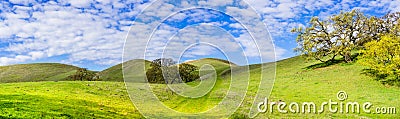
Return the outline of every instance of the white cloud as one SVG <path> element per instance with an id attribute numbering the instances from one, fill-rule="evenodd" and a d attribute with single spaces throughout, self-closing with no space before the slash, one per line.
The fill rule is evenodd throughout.
<path id="1" fill-rule="evenodd" d="M 14 4 L 27 5 L 30 3 L 34 2 L 36 0 L 9 0 L 10 2 Z"/>
<path id="2" fill-rule="evenodd" d="M 91 0 L 69 0 L 69 2 L 71 5 L 72 6 L 76 7 L 85 8 L 90 7 L 92 1 L 93 2 L 92 0 Z M 104 2 L 108 2 L 106 1 L 101 1 Z"/>
<path id="3" fill-rule="evenodd" d="M 92 61 L 98 64 L 114 64 L 120 61 L 125 36 L 134 17 L 138 15 L 141 11 L 149 5 L 152 1 L 142 4 L 145 0 L 130 0 L 122 2 L 107 0 L 79 0 L 38 3 L 33 0 L 10 0 L 10 2 L 17 5 L 11 7 L 10 3 L 5 1 L 1 1 L 0 8 L 2 12 L 0 16 L 0 43 L 5 44 L 9 43 L 11 45 L 4 46 L 0 46 L 0 65 L 10 64 L 63 55 L 68 56 L 63 62 L 73 63 L 85 60 Z M 276 37 L 286 36 L 293 27 L 304 26 L 311 16 L 327 17 L 342 10 L 360 9 L 363 11 L 368 11 L 380 9 L 375 12 L 384 14 L 388 12 L 400 11 L 400 3 L 396 0 L 374 1 L 359 1 L 343 0 L 339 2 L 328 0 L 296 1 L 294 0 L 246 0 L 252 7 L 244 7 L 242 8 L 227 6 L 220 8 L 216 8 L 216 6 L 225 5 L 234 5 L 232 0 L 199 1 L 200 6 L 209 6 L 218 10 L 224 10 L 231 15 L 237 17 L 247 23 L 258 23 L 247 26 L 254 31 L 254 34 L 260 34 L 266 28 L 256 28 L 254 27 L 264 25 L 257 22 L 257 15 L 251 11 L 255 8 L 273 36 Z M 182 1 L 180 6 L 162 2 L 157 2 L 147 9 L 141 21 L 136 23 L 132 33 L 142 33 L 140 34 L 131 34 L 127 39 L 135 39 L 135 44 L 127 44 L 128 50 L 135 54 L 140 54 L 143 48 L 143 44 L 147 42 L 148 35 L 153 30 L 152 26 L 158 25 L 151 16 L 156 16 L 161 19 L 186 7 L 191 6 L 192 2 Z M 219 13 L 200 10 L 195 10 L 191 13 L 187 12 L 175 14 L 170 20 L 180 21 L 188 17 L 190 22 L 209 21 L 201 25 L 211 25 L 220 26 L 227 25 L 227 22 L 213 21 L 212 19 L 217 17 Z M 168 39 L 176 33 L 179 29 L 166 25 L 162 25 L 163 28 L 156 32 L 155 40 L 149 48 L 157 52 L 161 51 L 166 39 Z M 182 33 L 186 33 L 182 38 L 191 39 L 198 37 L 199 40 L 208 41 L 219 45 L 221 44 L 221 48 L 231 49 L 238 49 L 239 47 L 229 43 L 224 44 L 212 41 L 212 39 L 221 39 L 222 35 L 209 36 L 199 33 L 201 29 L 187 34 L 183 29 Z M 204 49 L 204 51 L 194 49 L 192 55 L 212 53 L 205 47 L 199 47 Z M 276 46 L 275 52 L 278 58 L 287 51 Z M 188 46 L 187 44 L 175 42 L 170 42 L 171 46 L 178 47 Z M 251 56 L 255 55 L 256 50 L 252 49 L 245 49 L 247 54 Z M 249 36 L 242 34 L 236 40 L 241 41 L 245 41 Z M 256 39 L 268 38 L 270 34 L 256 35 Z M 269 47 L 261 50 L 268 55 L 273 50 Z M 233 28 L 240 28 L 243 26 L 237 24 L 228 24 Z M 272 44 L 267 42 L 266 44 L 257 44 L 261 46 L 271 46 Z M 282 41 L 295 39 L 292 38 L 288 39 L 275 39 Z M 252 42 L 243 42 L 243 44 L 252 45 Z M 234 33 L 243 33 L 241 30 Z M 154 56 L 159 55 L 155 52 Z M 208 33 L 212 34 L 212 32 L 203 32 Z M 68 4 L 72 6 L 64 6 Z"/>
<path id="4" fill-rule="evenodd" d="M 388 9 L 392 12 L 396 12 L 400 11 L 400 1 L 396 0 L 395 1 L 391 1 Z"/>
<path id="5" fill-rule="evenodd" d="M 128 28 L 115 23 L 121 18 L 116 17 L 113 19 L 107 18 L 107 16 L 118 16 L 117 14 L 99 15 L 83 12 L 82 11 L 73 7 L 84 7 L 91 4 L 88 2 L 80 3 L 83 1 L 71 1 L 72 7 L 61 6 L 57 4 L 49 2 L 44 5 L 36 4 L 31 7 L 14 6 L 14 12 L 8 12 L 4 14 L 5 21 L 0 22 L 0 29 L 7 32 L 0 32 L 0 39 L 13 39 L 5 42 L 12 42 L 3 51 L 9 52 L 6 54 L 0 54 L 1 59 L 0 64 L 4 65 L 38 59 L 62 55 L 70 55 L 66 62 L 78 62 L 82 60 L 96 61 L 101 64 L 105 64 L 110 63 L 109 60 L 117 60 L 121 58 L 122 52 L 122 48 L 127 29 Z M 27 18 L 34 19 L 31 21 L 23 20 L 19 18 Z M 42 11 L 32 11 L 33 8 L 44 10 Z M 114 27 L 120 27 L 121 31 Z"/>
<path id="6" fill-rule="evenodd" d="M 200 0 L 199 5 L 216 6 L 225 6 L 233 4 L 233 0 L 210 0 L 206 1 L 201 1 Z"/>
<path id="7" fill-rule="evenodd" d="M 230 24 L 228 25 L 233 28 L 240 29 L 244 27 L 240 24 L 238 23 L 232 23 L 234 24 Z"/>

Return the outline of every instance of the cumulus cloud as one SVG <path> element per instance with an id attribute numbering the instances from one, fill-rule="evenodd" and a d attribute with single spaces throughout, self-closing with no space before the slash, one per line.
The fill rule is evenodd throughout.
<path id="1" fill-rule="evenodd" d="M 154 5 L 147 9 L 143 16 L 138 18 L 138 22 L 133 25 L 128 41 L 126 49 L 128 51 L 132 51 L 128 55 L 126 59 L 135 58 L 140 58 L 143 54 L 132 52 L 141 51 L 147 51 L 144 58 L 149 59 L 154 59 L 162 56 L 167 57 L 178 58 L 183 52 L 187 53 L 184 55 L 193 57 L 201 55 L 212 55 L 217 52 L 211 52 L 212 47 L 217 47 L 227 54 L 237 53 L 236 56 L 248 57 L 255 57 L 259 56 L 267 59 L 272 62 L 275 58 L 274 49 L 270 37 L 259 16 L 250 8 L 245 5 L 241 7 L 234 6 L 216 7 L 212 5 L 207 6 L 209 9 L 185 9 L 178 6 L 167 13 L 164 11 L 162 12 L 155 8 L 161 8 L 164 4 L 168 7 L 170 3 L 154 3 Z M 159 19 L 165 19 L 165 17 L 170 17 L 172 20 L 167 19 L 168 22 L 178 22 L 175 20 L 183 21 L 183 23 L 188 25 L 202 23 L 199 25 L 213 25 L 221 27 L 230 27 L 227 29 L 216 29 L 205 27 L 187 27 L 182 30 L 176 28 L 168 23 L 161 23 L 161 26 L 153 32 L 152 28 L 159 27 Z M 235 36 L 230 36 L 233 29 L 237 29 L 241 30 L 246 29 L 250 30 L 256 40 L 249 38 L 241 38 L 245 32 L 235 32 Z M 196 43 L 204 43 L 199 46 L 197 45 L 186 52 L 186 48 L 187 48 Z M 225 17 L 220 17 L 224 14 L 234 18 L 233 20 Z M 134 45 L 138 42 L 145 43 L 141 45 Z M 219 21 L 228 20 L 228 22 L 212 22 L 215 21 Z M 180 12 L 172 16 L 167 15 L 171 14 L 178 12 Z M 238 23 L 238 22 L 246 24 L 245 27 Z M 260 53 L 261 52 L 269 52 L 267 53 Z M 182 9 L 188 11 L 181 11 Z M 148 43 L 142 41 L 149 41 Z M 203 4 L 201 1 L 199 4 Z M 199 48 L 203 48 L 200 51 Z"/>
<path id="2" fill-rule="evenodd" d="M 245 34 L 241 24 L 237 23 L 230 23 L 219 19 L 219 11 L 208 11 L 197 9 L 187 12 L 179 12 L 185 8 L 191 6 L 194 2 L 184 1 L 180 1 L 180 4 L 164 2 L 157 2 L 151 4 L 154 0 L 149 1 L 145 0 L 130 0 L 124 1 L 102 0 L 66 0 L 42 2 L 38 2 L 34 0 L 10 0 L 0 2 L 0 65 L 12 64 L 52 57 L 63 56 L 67 57 L 62 62 L 73 64 L 77 62 L 88 61 L 103 65 L 112 65 L 120 62 L 125 37 L 129 30 L 131 24 L 141 11 L 147 8 L 141 19 L 135 23 L 134 29 L 130 29 L 132 33 L 142 33 L 140 34 L 130 34 L 127 39 L 136 39 L 134 44 L 126 44 L 130 53 L 140 54 L 144 48 L 142 44 L 146 43 L 155 26 L 162 24 L 154 21 L 155 19 L 162 19 L 174 13 L 177 13 L 165 22 L 176 22 L 186 20 L 189 22 L 205 22 L 201 25 L 207 25 L 232 28 L 226 32 L 232 32 L 237 35 L 231 43 L 239 42 L 251 46 L 244 50 L 247 55 L 254 56 L 257 51 L 251 48 L 253 44 L 247 40 L 250 36 Z M 217 10 L 224 11 L 229 15 L 234 16 L 247 23 L 255 23 L 259 14 L 262 19 L 274 38 L 290 35 L 290 28 L 301 26 L 305 26 L 311 16 L 318 16 L 323 18 L 339 12 L 341 10 L 359 9 L 368 13 L 383 14 L 400 10 L 400 3 L 396 0 L 374 1 L 360 1 L 344 0 L 340 1 L 322 0 L 301 1 L 293 0 L 248 0 L 238 3 L 232 0 L 213 0 L 209 1 L 200 1 L 196 3 L 201 6 L 208 6 Z M 148 47 L 150 54 L 156 55 L 163 50 L 161 47 L 173 36 L 180 30 L 176 27 L 170 26 L 170 24 L 164 24 L 155 33 L 154 42 L 151 42 L 152 47 Z M 181 34 L 175 37 L 189 40 L 198 37 L 204 37 L 198 40 L 208 41 L 212 42 L 212 39 L 222 39 L 222 37 L 232 37 L 222 35 L 206 36 L 192 29 L 193 33 L 187 33 L 183 29 Z M 271 51 L 275 51 L 278 58 L 290 50 L 290 48 L 282 48 L 278 46 L 275 49 L 268 47 L 261 49 L 265 55 L 271 55 Z M 201 46 L 187 53 L 193 56 L 207 54 L 212 54 L 209 47 Z M 256 24 L 246 26 L 256 34 L 260 34 L 266 28 L 255 28 L 264 24 Z M 173 47 L 186 46 L 184 42 L 176 42 L 173 41 L 168 43 Z M 269 38 L 269 34 L 255 35 L 256 39 Z M 233 44 L 226 43 L 220 46 L 230 49 L 237 49 L 240 47 L 228 47 Z M 286 39 L 274 39 L 286 43 L 295 38 L 289 37 Z M 238 4 L 247 4 L 251 5 L 246 7 L 231 7 Z M 274 44 L 267 43 L 258 45 L 262 46 L 270 46 Z M 251 13 L 254 8 L 258 14 Z M 203 32 L 211 34 L 213 32 Z M 156 18 L 150 16 L 159 16 Z M 204 49 L 202 53 L 200 49 Z"/>
<path id="3" fill-rule="evenodd" d="M 9 45 L 1 48 L 5 50 L 0 51 L 0 57 L 2 57 L 0 64 L 4 65 L 16 63 L 61 55 L 69 55 L 67 62 L 71 63 L 83 60 L 96 61 L 101 64 L 115 64 L 119 62 L 110 62 L 121 58 L 121 55 L 124 38 L 129 27 L 117 23 L 124 18 L 111 18 L 108 16 L 119 16 L 115 13 L 103 14 L 99 14 L 83 11 L 75 7 L 86 7 L 90 6 L 91 2 L 78 0 L 76 1 L 70 1 L 71 6 L 64 6 L 59 4 L 61 3 L 50 2 L 40 4 L 38 3 L 29 7 L 16 5 L 12 6 L 12 10 L 1 15 L 4 19 L 0 24 L 0 30 L 5 32 L 0 32 L 0 39 L 4 42 L 9 42 Z"/>
<path id="4" fill-rule="evenodd" d="M 76 7 L 85 8 L 90 7 L 90 6 L 93 1 L 91 0 L 69 0 L 69 2 L 71 5 L 72 6 Z"/>

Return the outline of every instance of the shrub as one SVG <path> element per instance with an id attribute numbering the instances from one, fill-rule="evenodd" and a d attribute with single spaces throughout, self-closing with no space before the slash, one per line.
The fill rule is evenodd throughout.
<path id="1" fill-rule="evenodd" d="M 79 68 L 76 72 L 75 74 L 68 76 L 69 81 L 70 80 L 77 81 L 98 81 L 100 80 L 96 73 L 92 71 L 90 71 L 85 68 Z"/>
<path id="2" fill-rule="evenodd" d="M 150 63 L 150 67 L 146 72 L 147 79 L 149 83 L 165 83 L 170 84 L 175 83 L 190 82 L 199 79 L 198 69 L 195 65 L 188 64 L 182 63 L 184 64 L 175 65 L 176 62 L 171 59 L 160 58 L 160 59 L 153 60 L 151 64 Z M 182 81 L 177 79 L 181 78 L 183 80 Z"/>
<path id="3" fill-rule="evenodd" d="M 400 86 L 400 37 L 395 35 L 385 35 L 378 41 L 372 41 L 366 44 L 365 46 L 365 50 L 362 51 L 363 54 L 361 58 L 360 63 L 368 67 L 370 68 L 366 70 L 369 75 L 376 77 L 377 81 L 378 80 L 385 84 L 396 85 Z"/>
<path id="4" fill-rule="evenodd" d="M 190 82 L 200 78 L 199 76 L 198 67 L 195 66 L 190 64 L 189 64 L 184 63 L 179 65 L 179 71 L 180 77 L 186 84 L 186 82 Z"/>

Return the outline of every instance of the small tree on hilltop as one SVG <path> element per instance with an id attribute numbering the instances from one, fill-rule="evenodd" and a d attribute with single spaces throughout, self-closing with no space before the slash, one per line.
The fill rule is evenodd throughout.
<path id="1" fill-rule="evenodd" d="M 197 67 L 193 65 L 183 63 L 185 64 L 176 65 L 176 62 L 171 59 L 161 58 L 159 59 L 153 60 L 149 68 L 146 73 L 147 79 L 149 83 L 165 83 L 169 84 L 176 83 L 188 82 L 196 80 L 199 76 L 197 72 Z M 178 80 L 180 76 L 181 80 L 182 78 L 182 81 Z"/>
<path id="2" fill-rule="evenodd" d="M 169 58 L 158 58 L 160 59 L 156 59 L 151 62 L 150 67 L 147 71 L 146 73 L 147 79 L 149 83 L 168 83 L 169 80 L 171 80 L 171 78 L 175 77 L 177 77 L 173 75 L 175 74 L 172 69 L 169 69 L 169 67 L 176 64 L 176 62 Z M 164 79 L 168 79 L 168 80 L 164 80 Z M 163 73 L 164 71 L 164 75 Z"/>
<path id="3" fill-rule="evenodd" d="M 96 78 L 96 74 L 95 73 L 90 71 L 85 68 L 79 68 L 76 72 L 75 74 L 68 76 L 68 79 L 75 81 L 95 81 L 100 79 Z"/>
<path id="4" fill-rule="evenodd" d="M 180 77 L 182 80 L 182 81 L 186 83 L 186 82 L 190 82 L 200 78 L 199 76 L 198 67 L 190 64 L 184 63 L 179 65 L 179 71 Z"/>

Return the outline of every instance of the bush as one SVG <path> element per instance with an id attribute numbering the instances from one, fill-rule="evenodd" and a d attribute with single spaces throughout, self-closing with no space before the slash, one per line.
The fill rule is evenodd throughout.
<path id="1" fill-rule="evenodd" d="M 190 82 L 200 78 L 199 76 L 198 67 L 195 66 L 190 64 L 189 64 L 184 63 L 179 65 L 179 71 L 180 77 L 186 84 L 186 82 Z"/>
<path id="2" fill-rule="evenodd" d="M 198 69 L 195 65 L 188 64 L 182 63 L 184 64 L 175 65 L 176 62 L 171 59 L 167 59 L 162 58 L 154 60 L 151 62 L 150 67 L 146 72 L 147 79 L 149 83 L 165 83 L 170 84 L 175 83 L 190 82 L 199 79 Z M 180 77 L 183 81 L 178 80 Z"/>
<path id="3" fill-rule="evenodd" d="M 400 86 L 400 37 L 395 35 L 385 35 L 378 41 L 372 41 L 370 42 L 365 45 L 365 50 L 362 52 L 363 54 L 361 58 L 360 63 L 368 67 L 370 68 L 366 70 L 369 75 L 376 77 L 377 81 L 378 80 L 385 84 L 393 85 L 397 85 Z"/>
<path id="4" fill-rule="evenodd" d="M 86 68 L 79 68 L 75 74 L 68 76 L 68 79 L 74 81 L 98 81 L 100 80 L 98 76 L 95 72 L 87 70 Z"/>

